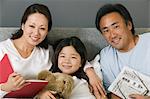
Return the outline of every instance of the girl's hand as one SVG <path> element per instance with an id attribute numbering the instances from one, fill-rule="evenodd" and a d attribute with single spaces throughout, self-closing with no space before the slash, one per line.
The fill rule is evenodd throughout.
<path id="1" fill-rule="evenodd" d="M 48 91 L 43 91 L 38 94 L 38 99 L 56 99 L 53 95 L 54 92 L 52 91 L 46 90 Z"/>
<path id="2" fill-rule="evenodd" d="M 132 99 L 150 99 L 150 96 L 145 96 L 137 94 L 132 94 L 128 96 Z"/>
<path id="3" fill-rule="evenodd" d="M 2 84 L 2 90 L 5 91 L 9 92 L 12 91 L 18 90 L 22 88 L 22 87 L 26 85 L 25 82 L 24 78 L 19 74 L 14 72 L 15 73 L 10 74 L 6 83 Z"/>
<path id="4" fill-rule="evenodd" d="M 102 82 L 101 80 L 95 72 L 93 68 L 87 68 L 86 71 L 87 75 L 89 79 L 89 82 L 92 87 L 94 95 L 95 95 L 96 99 L 106 99 L 106 93 L 103 87 Z"/>

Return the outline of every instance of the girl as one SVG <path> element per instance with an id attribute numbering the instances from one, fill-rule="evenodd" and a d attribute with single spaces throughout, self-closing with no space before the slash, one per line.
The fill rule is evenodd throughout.
<path id="1" fill-rule="evenodd" d="M 69 37 L 71 38 L 66 38 L 60 41 L 60 42 L 57 46 L 55 50 L 54 57 L 53 55 L 52 62 L 53 65 L 50 70 L 51 71 L 55 73 L 56 72 L 64 73 L 72 76 L 74 80 L 74 87 L 71 95 L 69 99 L 95 99 L 95 98 L 90 91 L 88 85 L 88 78 L 85 73 L 83 69 L 86 62 L 87 57 L 87 53 L 86 49 L 84 45 L 79 38 L 75 37 Z M 43 98 L 50 97 L 51 99 L 55 99 L 52 94 L 48 91 L 41 95 L 41 99 Z"/>

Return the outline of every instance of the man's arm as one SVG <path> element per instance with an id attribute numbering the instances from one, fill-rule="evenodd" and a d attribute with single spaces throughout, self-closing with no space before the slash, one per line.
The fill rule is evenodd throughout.
<path id="1" fill-rule="evenodd" d="M 108 99 L 121 99 L 121 98 L 112 93 L 109 93 L 108 95 Z"/>
<path id="2" fill-rule="evenodd" d="M 89 82 L 93 89 L 93 92 L 97 99 L 106 99 L 106 93 L 103 87 L 102 81 L 95 72 L 93 68 L 91 67 L 89 68 L 87 68 L 86 71 L 85 71 L 89 79 Z"/>

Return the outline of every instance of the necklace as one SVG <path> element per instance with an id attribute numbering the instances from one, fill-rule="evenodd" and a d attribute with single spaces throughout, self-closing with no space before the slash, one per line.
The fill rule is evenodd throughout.
<path id="1" fill-rule="evenodd" d="M 32 51 L 25 51 L 18 48 L 16 48 L 19 53 L 23 58 L 27 58 L 28 57 L 31 55 Z"/>
<path id="2" fill-rule="evenodd" d="M 17 42 L 12 43 L 14 44 L 14 46 L 19 54 L 20 55 L 22 56 L 20 57 L 26 58 L 30 56 L 33 50 L 34 49 L 30 50 L 28 49 L 26 50 L 22 49 L 15 43 Z"/>

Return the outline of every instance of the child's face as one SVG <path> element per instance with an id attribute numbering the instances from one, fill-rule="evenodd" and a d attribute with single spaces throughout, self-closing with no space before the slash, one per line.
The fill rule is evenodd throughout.
<path id="1" fill-rule="evenodd" d="M 60 52 L 58 56 L 58 67 L 63 73 L 67 74 L 71 74 L 77 71 L 81 66 L 81 58 L 79 53 L 77 53 L 77 52 L 74 48 L 73 46 L 67 46 L 63 48 Z"/>

